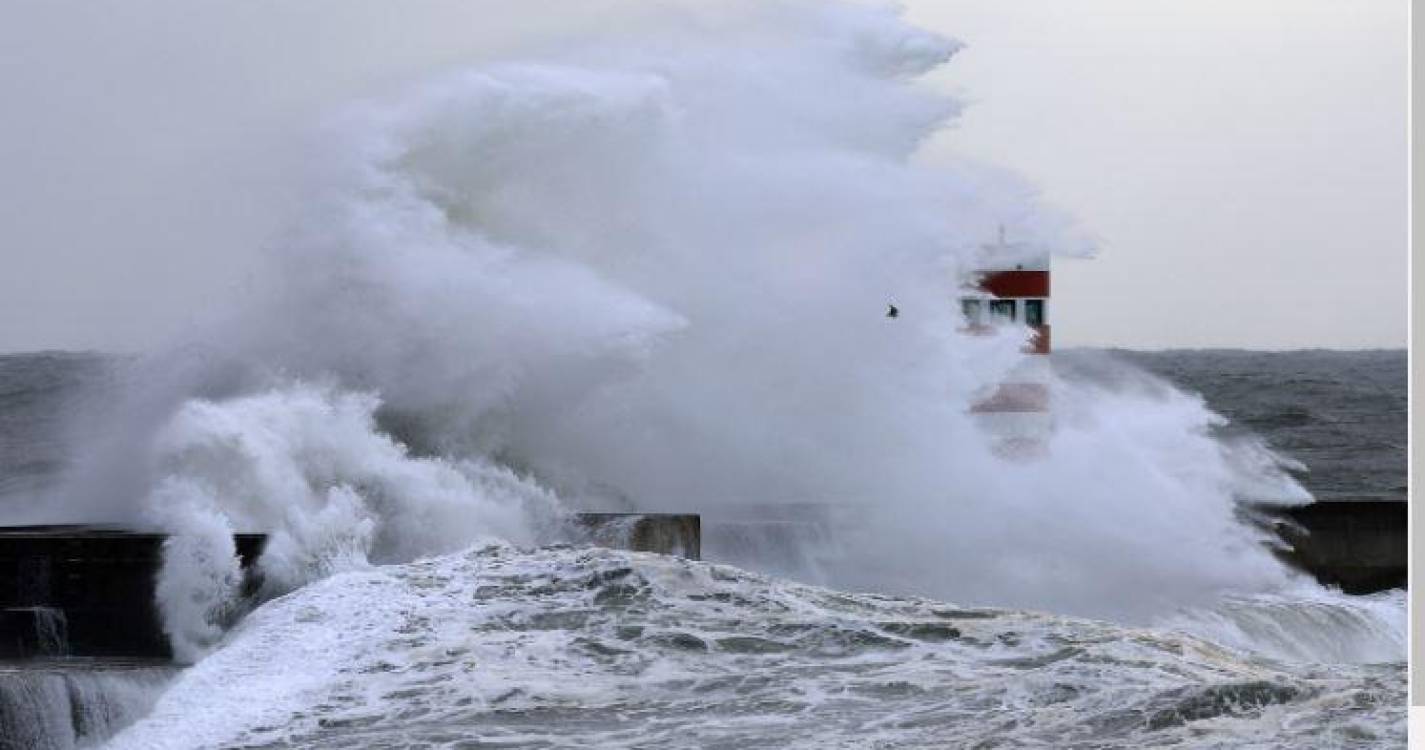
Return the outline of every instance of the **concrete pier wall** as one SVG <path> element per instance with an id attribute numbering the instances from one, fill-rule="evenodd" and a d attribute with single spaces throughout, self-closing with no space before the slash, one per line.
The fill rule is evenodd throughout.
<path id="1" fill-rule="evenodd" d="M 94 526 L 0 527 L 0 659 L 26 659 L 68 656 L 170 659 L 171 652 L 155 601 L 155 583 L 162 561 L 164 534 Z M 574 517 L 575 534 L 590 544 L 698 558 L 701 549 L 700 518 L 694 514 L 585 513 Z M 260 555 L 267 538 L 260 534 L 237 534 L 234 539 L 244 568 L 250 568 Z"/>
<path id="2" fill-rule="evenodd" d="M 169 658 L 170 652 L 154 599 L 155 578 L 161 564 L 164 535 L 104 527 L 75 526 L 0 527 L 0 658 L 70 655 Z M 238 534 L 234 541 L 245 566 L 256 560 L 266 539 L 260 534 Z"/>
<path id="3" fill-rule="evenodd" d="M 0 750 L 66 750 L 95 747 L 125 726 L 147 713 L 177 669 L 174 665 L 130 660 L 86 660 L 75 662 L 56 660 L 0 664 Z"/>
<path id="4" fill-rule="evenodd" d="M 170 658 L 170 652 L 154 599 L 154 585 L 162 558 L 163 535 L 103 527 L 53 526 L 0 528 L 0 659 L 66 656 Z M 1366 593 L 1406 585 L 1406 503 L 1323 502 L 1301 507 L 1270 510 L 1268 523 L 1288 546 L 1279 553 L 1286 561 L 1350 593 Z M 702 550 L 702 522 L 697 514 L 619 513 L 583 513 L 572 518 L 576 540 L 616 548 L 700 558 Z M 244 566 L 250 566 L 261 553 L 266 537 L 256 534 L 238 534 L 235 541 Z"/>
<path id="5" fill-rule="evenodd" d="M 1320 583 L 1338 586 L 1347 593 L 1360 594 L 1405 587 L 1407 583 L 1407 502 L 1372 502 L 1332 501 L 1267 511 L 1274 530 L 1289 547 L 1278 554 L 1286 563 L 1312 574 Z"/>

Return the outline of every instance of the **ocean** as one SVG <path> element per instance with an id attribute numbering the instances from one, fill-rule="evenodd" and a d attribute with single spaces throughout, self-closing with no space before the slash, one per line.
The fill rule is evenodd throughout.
<path id="1" fill-rule="evenodd" d="M 493 543 L 413 562 L 369 567 L 317 581 L 259 607 L 194 665 L 180 671 L 143 665 L 125 673 L 77 663 L 29 667 L 27 700 L 0 699 L 11 747 L 74 747 L 90 744 L 137 720 L 107 745 L 114 748 L 835 747 L 1403 747 L 1405 742 L 1403 596 L 1340 597 L 1304 586 L 1268 596 L 1227 597 L 1211 608 L 1181 612 L 1150 626 L 812 586 L 723 564 L 560 545 L 526 548 Z M 1301 478 L 1314 494 L 1398 500 L 1405 484 L 1405 352 L 1070 351 L 1060 355 L 1070 370 L 1107 357 L 1135 362 L 1199 395 L 1227 420 L 1220 431 L 1250 430 L 1302 465 Z M 51 488 L 68 462 L 62 416 L 94 400 L 128 359 L 51 353 L 0 356 L 0 423 L 7 497 Z"/>

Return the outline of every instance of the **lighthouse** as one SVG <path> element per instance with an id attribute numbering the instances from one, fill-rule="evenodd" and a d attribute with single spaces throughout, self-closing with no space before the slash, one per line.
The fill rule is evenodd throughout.
<path id="1" fill-rule="evenodd" d="M 1008 326 L 1027 326 L 1030 335 L 1024 351 L 1029 354 L 999 383 L 974 395 L 969 406 L 971 414 L 986 433 L 995 451 L 1001 455 L 1014 458 L 1032 458 L 1043 453 L 1051 428 L 1048 356 L 1051 350 L 1051 329 L 1049 313 L 1050 285 L 1050 267 L 1048 254 L 1022 243 L 1007 242 L 1002 225 L 996 241 L 981 246 L 980 268 L 967 283 L 968 289 L 960 299 L 966 330 L 975 334 L 989 334 Z"/>

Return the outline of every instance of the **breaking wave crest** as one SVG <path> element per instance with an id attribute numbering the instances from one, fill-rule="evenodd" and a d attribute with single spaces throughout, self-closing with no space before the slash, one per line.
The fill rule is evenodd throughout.
<path id="1" fill-rule="evenodd" d="M 1310 585 L 1301 585 L 1287 592 L 1246 596 L 1227 596 L 1210 608 L 1180 612 L 1166 619 L 1164 623 L 1223 645 L 1288 662 L 1330 664 L 1402 663 L 1407 644 L 1406 591 L 1396 590 L 1364 596 L 1352 596 Z"/>
<path id="2" fill-rule="evenodd" d="M 258 528 L 269 536 L 256 571 L 262 582 L 261 599 L 279 595 L 339 572 L 462 549 L 480 540 L 534 541 L 536 528 L 555 522 L 558 501 L 544 489 L 486 461 L 412 457 L 406 448 L 375 429 L 376 398 L 317 386 L 298 385 L 223 402 L 189 401 L 158 436 L 156 448 L 162 478 L 150 497 L 150 520 L 171 531 L 157 593 L 178 658 L 191 662 L 215 642 L 241 602 L 242 572 L 232 534 Z"/>

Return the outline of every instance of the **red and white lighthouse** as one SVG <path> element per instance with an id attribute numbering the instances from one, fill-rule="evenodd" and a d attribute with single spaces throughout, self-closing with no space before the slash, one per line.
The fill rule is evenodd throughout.
<path id="1" fill-rule="evenodd" d="M 1025 350 L 1028 355 L 1002 381 L 974 398 L 969 409 L 989 435 L 997 452 L 1007 456 L 1030 457 L 1041 454 L 1051 429 L 1048 355 L 1051 350 L 1051 330 L 1049 314 L 1050 280 L 1049 258 L 1047 254 L 1006 240 L 1001 226 L 997 242 L 984 245 L 981 268 L 972 281 L 971 291 L 962 296 L 961 304 L 968 331 L 987 334 L 1006 326 L 1024 326 L 1030 329 L 1030 339 Z"/>

